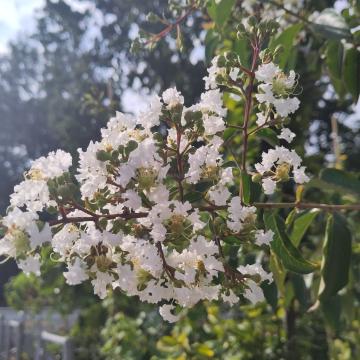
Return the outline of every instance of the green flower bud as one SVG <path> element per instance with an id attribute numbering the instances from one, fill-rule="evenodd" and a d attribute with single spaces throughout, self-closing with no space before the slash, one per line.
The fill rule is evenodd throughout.
<path id="1" fill-rule="evenodd" d="M 97 267 L 100 271 L 105 272 L 107 271 L 111 268 L 112 264 L 112 260 L 109 258 L 103 255 L 96 257 L 96 263 Z"/>
<path id="2" fill-rule="evenodd" d="M 262 179 L 262 175 L 259 173 L 255 173 L 257 174 L 252 175 L 252 181 L 255 183 L 260 183 Z"/>
<path id="3" fill-rule="evenodd" d="M 105 162 L 106 161 L 110 161 L 112 159 L 112 155 L 111 153 L 104 150 L 99 150 L 98 152 L 97 150 L 96 156 L 97 160 Z"/>
<path id="4" fill-rule="evenodd" d="M 288 163 L 284 163 L 280 165 L 279 165 L 276 170 L 276 179 L 279 181 L 288 181 L 290 177 L 289 174 L 290 170 L 290 166 Z"/>
<path id="5" fill-rule="evenodd" d="M 139 187 L 140 189 L 149 190 L 155 183 L 157 176 L 157 172 L 155 169 L 149 168 L 141 168 L 137 170 L 137 176 Z"/>
<path id="6" fill-rule="evenodd" d="M 30 243 L 28 235 L 23 231 L 18 229 L 14 229 L 16 230 L 12 230 L 13 242 L 14 246 L 16 250 L 16 255 L 17 257 L 22 255 L 26 253 L 26 252 L 30 250 Z"/>
<path id="7" fill-rule="evenodd" d="M 220 67 L 225 67 L 226 65 L 226 59 L 224 55 L 220 55 L 218 58 L 217 62 L 217 66 Z"/>

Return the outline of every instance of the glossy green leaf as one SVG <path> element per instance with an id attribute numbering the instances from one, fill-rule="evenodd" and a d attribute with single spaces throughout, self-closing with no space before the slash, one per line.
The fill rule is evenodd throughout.
<path id="1" fill-rule="evenodd" d="M 299 250 L 294 246 L 286 233 L 285 229 L 285 225 L 282 219 L 277 215 L 273 214 L 269 212 L 265 212 L 264 216 L 264 220 L 267 228 L 272 230 L 274 233 L 274 238 L 271 244 L 271 248 L 273 251 L 281 261 L 285 268 L 293 272 L 305 274 L 310 273 L 317 269 L 317 265 L 303 258 Z"/>
<path id="2" fill-rule="evenodd" d="M 323 247 L 323 258 L 321 267 L 322 279 L 319 290 L 319 295 L 320 301 L 335 295 L 340 290 L 348 283 L 351 252 L 351 234 L 345 219 L 340 214 L 335 213 L 329 217 L 327 222 L 325 239 Z"/>
<path id="3" fill-rule="evenodd" d="M 284 68 L 288 62 L 296 37 L 304 25 L 301 23 L 296 24 L 292 25 L 287 28 L 280 33 L 280 35 L 271 41 L 269 46 L 271 50 L 274 50 L 277 46 L 282 45 L 284 50 L 278 55 L 279 63 L 280 68 Z"/>
<path id="4" fill-rule="evenodd" d="M 228 19 L 231 13 L 233 7 L 235 3 L 235 0 L 222 0 L 218 1 L 212 0 L 209 5 L 207 9 L 208 9 L 208 13 L 217 26 L 222 27 Z"/>
<path id="5" fill-rule="evenodd" d="M 315 209 L 301 214 L 298 217 L 297 216 L 293 222 L 291 229 L 290 237 L 291 241 L 294 245 L 294 246 L 298 247 L 303 237 L 311 224 L 320 212 L 320 211 Z"/>
<path id="6" fill-rule="evenodd" d="M 243 201 L 245 205 L 249 205 L 250 204 L 251 194 L 251 179 L 250 175 L 245 172 L 243 172 L 242 171 L 241 178 L 242 184 L 241 182 L 242 187 Z"/>
<path id="7" fill-rule="evenodd" d="M 344 194 L 350 193 L 360 198 L 360 181 L 353 175 L 348 172 L 341 170 L 333 168 L 328 168 L 323 170 L 320 174 L 320 180 L 322 181 L 332 188 L 333 190 L 338 191 Z"/>
<path id="8" fill-rule="evenodd" d="M 353 101 L 355 104 L 358 100 L 360 93 L 360 51 L 353 47 L 346 51 L 344 60 L 344 64 L 343 73 L 345 85 L 347 89 L 353 97 Z"/>

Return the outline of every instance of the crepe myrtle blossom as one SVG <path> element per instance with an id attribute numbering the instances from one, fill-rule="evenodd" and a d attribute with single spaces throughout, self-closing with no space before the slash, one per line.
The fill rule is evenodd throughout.
<path id="1" fill-rule="evenodd" d="M 262 184 L 265 194 L 270 195 L 275 191 L 277 183 L 287 181 L 291 178 L 298 184 L 302 184 L 309 181 L 309 177 L 305 173 L 305 167 L 301 165 L 301 157 L 294 151 L 281 146 L 276 146 L 275 149 L 270 149 L 269 151 L 262 154 L 262 162 L 255 164 L 255 168 L 262 178 Z"/>
<path id="2" fill-rule="evenodd" d="M 296 83 L 296 74 L 292 69 L 288 75 L 282 72 L 278 66 L 271 62 L 260 65 L 258 69 L 255 73 L 255 77 L 259 82 L 258 88 L 260 93 L 256 94 L 256 98 L 259 102 L 273 107 L 277 115 L 283 118 L 293 113 L 298 109 L 300 102 L 298 98 L 289 96 L 293 94 Z M 260 121 L 261 117 L 258 121 Z"/>
<path id="3" fill-rule="evenodd" d="M 7 214 L 1 220 L 0 255 L 6 259 L 13 258 L 24 272 L 40 275 L 42 258 L 39 253 L 43 247 L 51 247 L 51 258 L 65 265 L 63 274 L 67 284 L 74 286 L 90 281 L 96 295 L 103 299 L 111 289 L 132 296 L 137 296 L 141 301 L 159 305 L 160 315 L 169 322 L 177 321 L 184 313 L 182 309 L 189 308 L 204 300 L 225 302 L 232 305 L 245 298 L 254 303 L 264 299 L 260 284 L 264 281 L 272 282 L 272 275 L 266 272 L 260 263 L 233 267 L 228 263 L 225 238 L 229 236 L 247 244 L 239 250 L 239 259 L 249 251 L 267 251 L 275 233 L 268 229 L 262 229 L 255 206 L 244 204 L 243 195 L 239 189 L 239 169 L 226 160 L 227 152 L 224 137 L 227 111 L 224 106 L 219 84 L 225 79 L 236 81 L 243 73 L 235 66 L 225 67 L 215 57 L 208 72 L 205 91 L 197 104 L 185 107 L 183 96 L 175 87 L 151 98 L 147 110 L 134 115 L 117 112 L 101 131 L 101 138 L 84 149 L 79 149 L 79 163 L 72 176 L 69 172 L 72 162 L 70 155 L 60 150 L 34 161 L 23 182 L 15 187 Z M 297 79 L 293 71 L 286 76 L 276 64 L 267 63 L 259 66 L 255 73 L 259 91 L 256 96 L 259 102 L 256 122 L 258 126 L 271 125 L 274 118 L 283 117 L 295 111 L 297 99 L 291 96 Z M 256 175 L 262 183 L 265 194 L 273 194 L 278 183 L 293 179 L 297 184 L 308 181 L 301 159 L 294 151 L 280 145 L 262 154 L 261 162 L 255 164 Z M 284 127 L 278 137 L 290 143 L 295 134 Z"/>
<path id="4" fill-rule="evenodd" d="M 278 138 L 287 141 L 289 143 L 291 143 L 292 142 L 296 135 L 290 129 L 286 128 L 282 128 L 280 135 L 278 135 Z"/>

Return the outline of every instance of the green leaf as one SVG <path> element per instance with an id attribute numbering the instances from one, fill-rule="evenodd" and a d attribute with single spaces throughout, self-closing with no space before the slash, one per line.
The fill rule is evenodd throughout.
<path id="1" fill-rule="evenodd" d="M 341 79 L 342 75 L 343 58 L 344 52 L 344 48 L 341 42 L 339 41 L 328 41 L 326 51 L 326 56 L 325 61 L 329 71 L 330 75 L 338 79 Z"/>
<path id="2" fill-rule="evenodd" d="M 206 191 L 213 185 L 213 182 L 211 181 L 204 180 L 199 182 L 195 185 L 195 190 L 198 192 L 204 193 Z"/>
<path id="3" fill-rule="evenodd" d="M 303 23 L 298 23 L 290 26 L 280 33 L 280 35 L 274 39 L 272 39 L 269 46 L 270 50 L 275 50 L 276 46 L 283 45 L 283 51 L 278 55 L 279 61 L 279 66 L 284 69 L 288 62 L 291 52 L 293 48 L 295 38 L 303 27 Z"/>
<path id="4" fill-rule="evenodd" d="M 336 39 L 351 38 L 351 34 L 348 26 L 346 23 L 344 18 L 335 10 L 331 8 L 327 8 L 320 13 L 316 18 L 316 22 L 311 25 L 314 31 L 318 34 L 324 37 L 331 39 Z"/>
<path id="5" fill-rule="evenodd" d="M 300 216 L 296 217 L 294 221 L 293 222 L 290 238 L 295 247 L 298 247 L 301 241 L 307 230 L 319 213 L 320 211 L 316 209 L 310 211 L 302 213 Z"/>
<path id="6" fill-rule="evenodd" d="M 347 89 L 353 97 L 353 101 L 355 104 L 358 100 L 360 92 L 360 52 L 356 48 L 352 47 L 346 51 L 345 55 L 343 72 L 345 85 Z"/>
<path id="7" fill-rule="evenodd" d="M 335 295 L 340 290 L 348 283 L 351 252 L 351 233 L 347 226 L 346 220 L 340 215 L 335 213 L 329 217 L 327 222 L 325 239 L 323 247 L 323 256 L 321 268 L 322 278 L 319 290 L 319 297 L 321 301 Z"/>
<path id="8" fill-rule="evenodd" d="M 283 266 L 274 252 L 271 252 L 269 266 L 272 273 L 273 273 L 274 281 L 281 295 L 284 296 L 285 294 L 285 288 L 284 284 L 286 276 L 286 271 Z"/>
<path id="9" fill-rule="evenodd" d="M 190 192 L 186 194 L 185 195 L 183 200 L 186 201 L 190 201 L 188 202 L 193 203 L 201 200 L 203 196 L 204 195 L 200 192 L 194 191 L 195 192 Z"/>
<path id="10" fill-rule="evenodd" d="M 341 170 L 333 168 L 328 168 L 323 170 L 320 174 L 320 180 L 324 182 L 334 190 L 346 194 L 350 193 L 360 198 L 360 181 L 355 176 L 348 172 Z"/>
<path id="11" fill-rule="evenodd" d="M 325 55 L 325 62 L 327 66 L 329 72 L 330 78 L 336 92 L 341 99 L 345 94 L 346 92 L 343 80 L 343 74 L 344 52 L 344 45 L 339 41 L 333 40 L 328 42 Z"/>
<path id="12" fill-rule="evenodd" d="M 214 56 L 220 40 L 219 35 L 213 30 L 209 30 L 206 35 L 205 40 L 205 54 L 206 64 L 210 64 Z"/>
<path id="13" fill-rule="evenodd" d="M 279 144 L 279 140 L 275 131 L 271 129 L 267 128 L 257 131 L 256 133 L 258 137 L 259 138 L 268 143 L 269 145 L 274 146 L 278 145 Z"/>
<path id="14" fill-rule="evenodd" d="M 251 194 L 251 179 L 250 175 L 243 171 L 242 170 L 241 177 L 242 191 L 243 197 L 243 201 L 245 205 L 249 205 L 250 204 Z"/>
<path id="15" fill-rule="evenodd" d="M 321 302 L 321 308 L 324 314 L 325 319 L 328 324 L 335 330 L 339 330 L 340 326 L 340 321 L 342 309 L 342 306 L 341 297 L 338 295 L 331 297 Z"/>
<path id="16" fill-rule="evenodd" d="M 207 9 L 209 15 L 216 24 L 217 26 L 222 27 L 228 19 L 231 13 L 233 7 L 235 3 L 235 0 L 222 0 L 218 1 L 212 0 L 209 5 Z"/>
<path id="17" fill-rule="evenodd" d="M 265 212 L 264 219 L 266 226 L 274 232 L 274 238 L 271 244 L 271 248 L 273 251 L 281 261 L 285 268 L 296 273 L 306 274 L 312 272 L 318 268 L 316 264 L 304 259 L 299 251 L 292 243 L 285 231 L 285 225 L 282 219 L 277 215 L 273 214 L 269 212 Z"/>

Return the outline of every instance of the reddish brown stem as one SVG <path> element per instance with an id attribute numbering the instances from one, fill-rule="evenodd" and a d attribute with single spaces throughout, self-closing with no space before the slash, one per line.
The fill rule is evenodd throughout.
<path id="1" fill-rule="evenodd" d="M 246 89 L 246 97 L 244 113 L 243 132 L 243 146 L 242 153 L 241 170 L 246 173 L 246 164 L 248 144 L 248 136 L 249 138 L 248 129 L 251 112 L 252 106 L 252 96 L 254 85 L 255 75 L 255 71 L 259 54 L 260 48 L 259 40 L 255 39 L 253 46 L 252 61 L 251 69 L 248 74 L 249 78 L 249 84 Z M 239 191 L 241 200 L 243 201 L 243 185 L 241 180 L 240 183 L 240 187 Z"/>
<path id="2" fill-rule="evenodd" d="M 196 8 L 193 4 L 185 13 L 178 18 L 172 23 L 167 26 L 160 32 L 152 36 L 145 44 L 146 45 L 152 44 L 158 41 L 164 37 L 171 32 L 171 31 L 179 26 Z"/>

